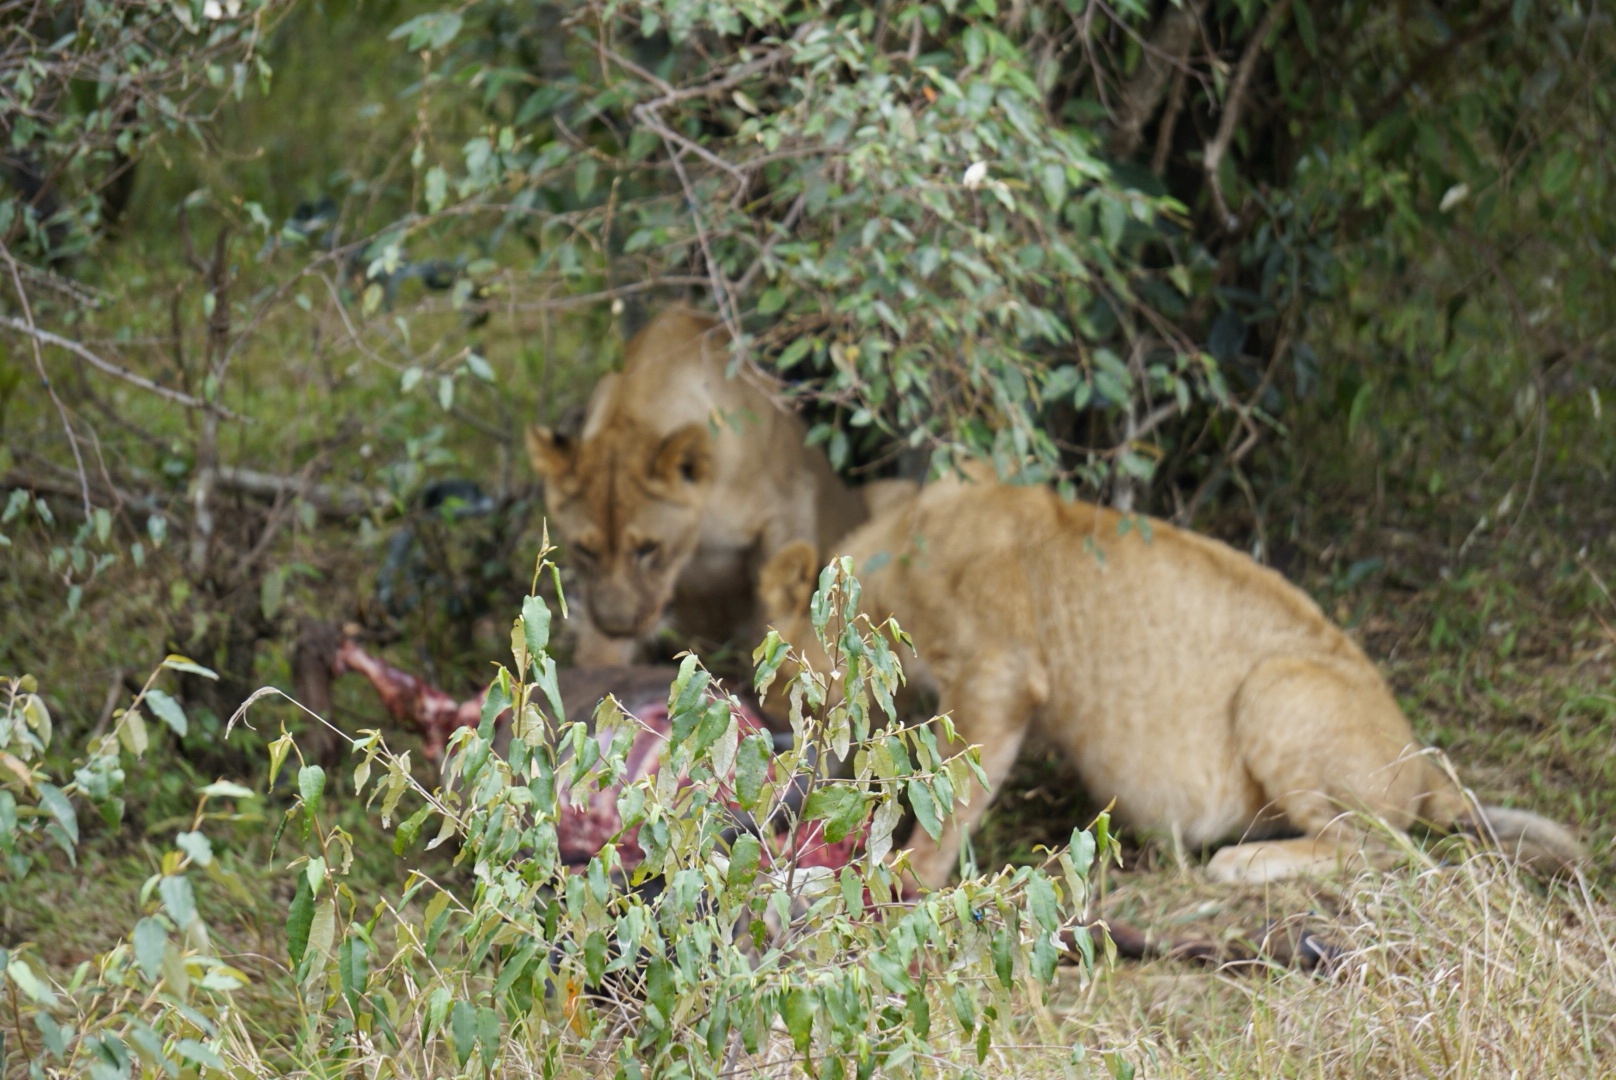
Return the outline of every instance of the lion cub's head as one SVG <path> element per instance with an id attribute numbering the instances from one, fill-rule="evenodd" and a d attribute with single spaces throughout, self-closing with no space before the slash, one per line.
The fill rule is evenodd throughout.
<path id="1" fill-rule="evenodd" d="M 698 545 L 704 506 L 711 487 L 713 468 L 711 436 L 705 424 L 690 424 L 662 437 L 633 420 L 623 419 L 579 441 L 537 426 L 527 430 L 527 444 L 533 467 L 544 480 L 549 521 L 584 584 L 590 619 L 604 635 L 619 638 L 641 637 L 653 629 L 672 596 L 676 580 Z"/>

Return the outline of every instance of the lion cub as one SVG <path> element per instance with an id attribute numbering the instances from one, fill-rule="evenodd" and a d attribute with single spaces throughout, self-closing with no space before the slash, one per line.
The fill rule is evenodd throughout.
<path id="1" fill-rule="evenodd" d="M 728 338 L 717 320 L 689 309 L 664 310 L 628 343 L 622 372 L 604 377 L 592 394 L 581 435 L 576 441 L 537 426 L 526 432 L 532 467 L 544 480 L 549 521 L 582 581 L 585 612 L 576 661 L 581 664 L 618 664 L 632 661 L 638 643 L 667 615 L 683 638 L 717 643 L 738 635 L 750 645 L 762 633 L 756 593 L 757 573 L 766 559 L 792 540 L 826 547 L 868 517 L 865 500 L 840 482 L 821 450 L 806 446 L 803 422 L 775 404 L 745 373 L 726 378 Z"/>
<path id="2" fill-rule="evenodd" d="M 1349 810 L 1368 811 L 1401 830 L 1421 819 L 1440 827 L 1476 827 L 1462 793 L 1420 747 L 1385 681 L 1364 654 L 1309 598 L 1272 571 L 1219 542 L 1148 520 L 1062 499 L 1045 487 L 1007 486 L 985 479 L 940 481 L 887 508 L 833 550 L 852 556 L 863 587 L 862 610 L 877 618 L 892 614 L 913 637 L 922 669 L 910 675 L 933 687 L 964 743 L 980 744 L 984 771 L 996 791 L 1033 724 L 1071 759 L 1089 793 L 1102 804 L 1115 796 L 1118 816 L 1137 826 L 1175 832 L 1193 846 L 1245 839 L 1214 854 L 1207 871 L 1215 881 L 1264 881 L 1326 868 L 1363 855 L 1384 862 L 1385 846 L 1366 852 Z M 783 549 L 762 572 L 760 589 L 774 627 L 800 648 L 812 639 L 806 610 L 822 560 L 809 544 Z M 1524 811 L 1488 809 L 1486 825 L 1504 846 L 1548 866 L 1575 860 L 1580 850 L 1566 829 Z M 945 883 L 956 861 L 962 833 L 980 819 L 992 794 L 976 791 L 936 842 L 917 829 L 911 850 L 913 872 L 928 887 Z M 1249 839 L 1300 833 L 1301 839 Z"/>

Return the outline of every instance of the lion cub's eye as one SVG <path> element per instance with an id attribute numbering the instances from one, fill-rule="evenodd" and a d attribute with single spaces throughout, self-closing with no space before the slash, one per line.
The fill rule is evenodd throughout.
<path id="1" fill-rule="evenodd" d="M 642 562 L 648 562 L 654 558 L 660 549 L 659 541 L 649 540 L 638 544 L 635 548 L 635 556 Z"/>
<path id="2" fill-rule="evenodd" d="M 598 553 L 591 547 L 581 544 L 574 544 L 572 548 L 572 553 L 580 562 L 587 563 L 593 563 L 598 557 Z"/>

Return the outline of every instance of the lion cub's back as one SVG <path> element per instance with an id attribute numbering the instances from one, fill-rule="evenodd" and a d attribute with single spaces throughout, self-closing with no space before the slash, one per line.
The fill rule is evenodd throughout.
<path id="1" fill-rule="evenodd" d="M 951 479 L 928 484 L 914 500 L 889 507 L 856 536 L 861 563 L 881 554 L 894 558 L 890 584 L 873 583 L 878 593 L 891 592 L 899 606 L 930 610 L 957 622 L 965 608 L 980 631 L 1026 639 L 1026 645 L 1052 651 L 1047 663 L 1101 680 L 1175 672 L 1191 676 L 1243 668 L 1276 653 L 1331 658 L 1351 666 L 1368 663 L 1307 595 L 1273 571 L 1220 542 L 1136 515 L 1127 516 L 1083 502 L 1067 502 L 1047 487 Z"/>

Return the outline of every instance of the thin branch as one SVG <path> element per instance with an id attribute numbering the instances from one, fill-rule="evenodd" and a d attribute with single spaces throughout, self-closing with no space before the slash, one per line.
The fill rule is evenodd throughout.
<path id="1" fill-rule="evenodd" d="M 77 437 L 71 425 L 65 406 L 60 399 L 45 369 L 38 333 L 33 324 L 33 318 L 30 304 L 18 270 L 18 263 L 7 253 L 7 260 L 16 292 L 26 319 L 26 324 L 18 324 L 30 335 L 34 362 L 38 374 L 58 412 L 63 428 L 67 435 L 76 463 L 86 521 L 90 519 L 92 512 L 89 483 Z M 6 317 L 6 322 L 16 322 Z"/>
<path id="2" fill-rule="evenodd" d="M 1156 144 L 1151 161 L 1151 172 L 1159 178 L 1164 175 L 1171 152 L 1173 136 L 1186 99 L 1186 75 L 1181 71 L 1175 74 L 1166 107 L 1158 127 Z"/>
<path id="3" fill-rule="evenodd" d="M 241 421 L 248 419 L 221 405 L 207 402 L 160 384 L 103 359 L 78 342 L 39 328 L 27 322 L 0 314 L 0 325 L 32 338 L 38 343 L 65 349 L 103 373 L 119 379 L 166 400 L 191 408 L 210 410 L 228 420 Z"/>
<path id="4" fill-rule="evenodd" d="M 781 239 L 789 236 L 806 209 L 806 194 L 797 197 L 783 218 L 762 245 L 752 263 L 736 284 L 736 290 L 742 294 L 746 294 L 776 244 Z"/>
<path id="5" fill-rule="evenodd" d="M 1217 131 L 1205 149 L 1203 164 L 1220 227 L 1231 231 L 1238 222 L 1227 204 L 1218 173 L 1233 137 L 1245 102 L 1246 94 L 1259 59 L 1266 48 L 1266 41 L 1281 18 L 1288 14 L 1291 0 L 1278 0 L 1266 12 L 1242 56 L 1223 106 Z"/>
<path id="6" fill-rule="evenodd" d="M 714 301 L 734 343 L 740 344 L 742 340 L 740 321 L 734 309 L 732 299 L 721 268 L 714 257 L 696 195 L 683 164 L 682 155 L 669 147 L 670 157 L 686 196 L 714 293 Z"/>
<path id="7" fill-rule="evenodd" d="M 637 121 L 668 143 L 676 144 L 680 149 L 693 153 L 709 164 L 729 174 L 739 183 L 744 185 L 750 181 L 745 171 L 670 128 L 649 105 L 643 104 L 634 107 L 633 114 Z"/>
<path id="8" fill-rule="evenodd" d="M 736 67 L 723 77 L 682 88 L 675 88 L 664 80 L 608 48 L 604 52 L 612 61 L 631 73 L 657 87 L 663 96 L 648 101 L 637 107 L 657 110 L 694 98 L 709 97 L 737 87 L 748 79 L 763 72 L 787 56 L 787 51 L 783 48 L 773 50 L 753 61 Z"/>
<path id="9" fill-rule="evenodd" d="M 248 494 L 273 499 L 293 494 L 313 506 L 319 512 L 330 517 L 349 517 L 361 515 L 374 507 L 387 505 L 392 499 L 386 490 L 313 482 L 309 475 L 283 476 L 250 469 L 222 466 L 216 470 L 217 483 L 222 487 Z"/>

